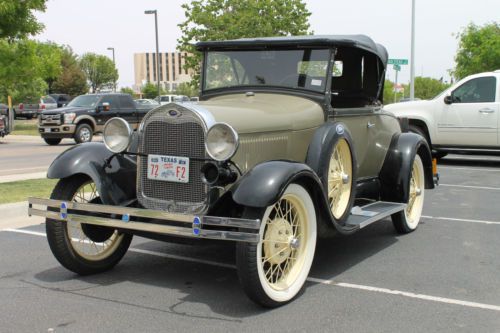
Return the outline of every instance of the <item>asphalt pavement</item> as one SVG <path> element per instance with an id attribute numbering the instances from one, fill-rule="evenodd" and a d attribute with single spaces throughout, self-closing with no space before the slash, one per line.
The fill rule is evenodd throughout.
<path id="1" fill-rule="evenodd" d="M 376 223 L 349 237 L 338 237 L 319 243 L 311 273 L 303 293 L 292 303 L 274 310 L 262 309 L 248 300 L 239 286 L 235 268 L 233 243 L 210 243 L 200 246 L 164 243 L 136 237 L 128 253 L 116 268 L 106 273 L 86 277 L 78 276 L 62 268 L 50 253 L 45 236 L 44 224 L 11 226 L 0 233 L 0 318 L 3 332 L 66 332 L 148 332 L 152 331 L 191 332 L 253 331 L 280 332 L 326 331 L 331 332 L 500 332 L 500 220 L 498 204 L 500 200 L 500 158 L 451 156 L 440 163 L 441 186 L 434 190 L 425 192 L 424 216 L 418 229 L 409 235 L 397 235 L 389 220 Z"/>

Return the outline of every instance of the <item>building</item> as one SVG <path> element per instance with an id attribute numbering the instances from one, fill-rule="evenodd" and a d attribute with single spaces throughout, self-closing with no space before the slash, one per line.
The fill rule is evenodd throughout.
<path id="1" fill-rule="evenodd" d="M 178 84 L 191 81 L 192 74 L 192 70 L 187 71 L 184 67 L 186 53 L 174 52 L 163 52 L 159 54 L 159 82 L 166 91 L 172 91 L 176 90 Z M 141 86 L 148 82 L 156 84 L 157 82 L 156 59 L 156 52 L 150 53 L 134 53 L 134 63 L 135 81 L 134 90 L 139 91 Z"/>

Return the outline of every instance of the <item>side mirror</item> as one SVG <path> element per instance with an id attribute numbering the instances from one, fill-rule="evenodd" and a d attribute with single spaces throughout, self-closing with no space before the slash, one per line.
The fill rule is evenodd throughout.
<path id="1" fill-rule="evenodd" d="M 448 105 L 452 104 L 453 103 L 453 99 L 451 95 L 448 95 L 444 97 L 444 103 Z"/>

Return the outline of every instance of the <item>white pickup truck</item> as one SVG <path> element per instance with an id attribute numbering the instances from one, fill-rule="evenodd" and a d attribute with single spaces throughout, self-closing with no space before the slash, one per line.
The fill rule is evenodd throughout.
<path id="1" fill-rule="evenodd" d="M 477 74 L 469 76 L 459 81 L 433 99 L 429 100 L 398 103 L 385 106 L 385 110 L 392 112 L 399 118 L 409 118 L 409 130 L 419 134 L 426 138 L 433 150 L 436 157 L 442 157 L 451 152 L 465 152 L 500 153 L 500 70 Z"/>

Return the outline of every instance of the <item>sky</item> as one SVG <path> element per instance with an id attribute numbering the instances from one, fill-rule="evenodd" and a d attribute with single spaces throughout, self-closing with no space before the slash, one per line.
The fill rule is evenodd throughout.
<path id="1" fill-rule="evenodd" d="M 186 0 L 48 0 L 46 12 L 35 14 L 45 26 L 45 30 L 34 38 L 43 41 L 50 41 L 71 46 L 77 54 L 92 52 L 112 57 L 112 52 L 106 49 L 114 46 L 117 67 L 119 72 L 119 87 L 132 86 L 134 82 L 133 53 L 155 52 L 154 15 L 145 15 L 143 10 L 158 9 L 159 43 L 160 52 L 171 52 L 175 50 L 181 32 L 177 25 L 185 20 L 184 12 L 181 6 Z M 331 0 L 305 0 L 306 5 L 311 14 L 309 22 L 315 34 L 365 34 L 386 47 L 390 58 L 410 59 L 411 41 L 411 0 L 351 0 L 347 1 Z M 456 34 L 471 22 L 480 25 L 500 20 L 500 0 L 416 0 L 415 75 L 451 80 L 448 71 L 454 67 L 454 58 L 458 45 Z M 402 66 L 398 81 L 405 83 L 410 80 L 410 66 Z M 388 66 L 387 77 L 394 82 L 395 74 L 392 66 Z"/>

